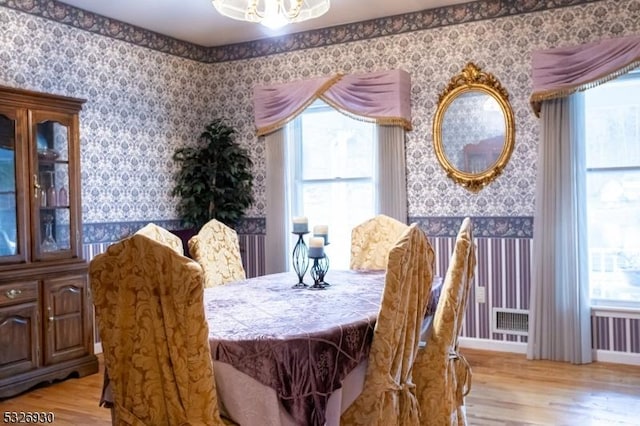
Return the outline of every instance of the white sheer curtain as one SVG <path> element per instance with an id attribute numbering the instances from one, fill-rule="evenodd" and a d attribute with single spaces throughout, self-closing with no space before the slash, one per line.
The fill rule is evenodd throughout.
<path id="1" fill-rule="evenodd" d="M 592 362 L 590 305 L 589 300 L 586 229 L 586 213 L 584 208 L 586 171 L 585 165 L 583 93 L 579 92 L 567 97 L 542 101 L 541 106 L 541 137 L 538 154 L 538 174 L 536 184 L 536 204 L 534 220 L 534 228 L 529 339 L 527 354 L 528 359 L 547 359 L 578 364 Z"/>
<path id="2" fill-rule="evenodd" d="M 377 181 L 378 185 L 377 208 L 377 214 L 384 214 L 405 223 L 408 219 L 405 147 L 405 130 L 400 126 L 393 126 L 379 125 L 377 130 L 378 138 L 378 168 Z"/>
<path id="3" fill-rule="evenodd" d="M 266 207 L 265 270 L 266 274 L 288 271 L 287 238 L 290 234 L 290 220 L 287 201 L 288 193 L 286 174 L 286 155 L 285 130 L 281 128 L 263 137 L 266 147 Z"/>

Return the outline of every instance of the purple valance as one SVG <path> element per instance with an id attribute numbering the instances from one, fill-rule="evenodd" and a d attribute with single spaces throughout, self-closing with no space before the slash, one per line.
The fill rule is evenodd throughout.
<path id="1" fill-rule="evenodd" d="M 401 126 L 407 130 L 411 130 L 410 86 L 410 75 L 404 70 L 392 70 L 356 75 L 337 75 L 292 82 L 270 86 L 255 86 L 254 91 L 254 100 L 255 122 L 258 136 L 270 133 L 282 127 L 318 98 L 322 99 L 335 108 L 344 113 L 379 124 Z"/>
<path id="2" fill-rule="evenodd" d="M 558 48 L 549 50 L 533 52 L 532 57 L 532 69 L 533 91 L 531 102 L 534 111 L 539 114 L 541 101 L 568 96 L 572 93 L 594 87 L 625 73 L 640 65 L 640 35 L 624 37 L 604 40 L 574 47 Z"/>

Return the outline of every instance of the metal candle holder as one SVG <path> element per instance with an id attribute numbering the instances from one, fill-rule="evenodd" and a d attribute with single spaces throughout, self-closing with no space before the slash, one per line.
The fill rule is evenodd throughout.
<path id="1" fill-rule="evenodd" d="M 303 236 L 309 232 L 292 232 L 298 236 L 298 240 L 294 247 L 292 255 L 293 268 L 297 275 L 299 281 L 291 288 L 304 288 L 309 286 L 303 282 L 304 276 L 308 270 L 309 264 L 308 249 L 304 241 Z"/>
<path id="2" fill-rule="evenodd" d="M 322 257 L 313 257 L 313 264 L 311 268 L 310 273 L 314 281 L 314 285 L 309 287 L 309 289 L 314 290 L 318 290 L 326 288 L 328 284 L 324 282 L 324 278 L 327 272 L 329 267 L 329 262 L 327 256 L 323 255 Z"/>
<path id="3" fill-rule="evenodd" d="M 325 271 L 321 279 L 321 282 L 324 287 L 330 286 L 329 282 L 324 281 L 324 275 L 328 272 L 330 264 L 328 254 L 327 256 L 326 251 L 325 249 L 324 256 L 317 261 L 320 263 L 320 267 Z M 329 242 L 325 242 L 325 246 L 329 245 Z"/>

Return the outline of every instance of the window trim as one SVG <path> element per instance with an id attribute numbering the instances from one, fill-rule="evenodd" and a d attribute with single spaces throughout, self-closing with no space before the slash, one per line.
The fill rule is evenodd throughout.
<path id="1" fill-rule="evenodd" d="M 591 262 L 592 262 L 591 245 L 589 249 L 587 261 L 589 265 L 589 294 L 588 294 L 592 315 L 596 315 L 599 313 L 612 313 L 621 314 L 625 317 L 634 318 L 640 318 L 640 299 L 634 300 L 628 300 L 596 297 L 592 297 L 592 288 L 593 272 Z M 601 174 L 624 172 L 631 172 L 640 174 L 640 165 L 635 165 L 595 167 L 585 167 L 585 179 L 590 173 Z M 640 87 L 640 67 L 630 72 L 615 79 L 611 84 L 621 83 L 625 84 L 630 81 L 634 81 L 634 86 Z M 584 207 L 589 210 L 589 199 L 584 199 Z M 590 235 L 591 231 L 587 225 L 587 237 Z M 589 127 L 585 121 L 585 123 L 585 130 Z M 587 110 L 585 104 L 585 114 Z M 618 108 L 619 107 L 612 106 L 612 108 Z"/>
<path id="2" fill-rule="evenodd" d="M 318 99 L 310 105 L 292 121 L 287 137 L 287 143 L 289 151 L 289 158 L 294 158 L 295 162 L 288 175 L 291 183 L 290 193 L 292 214 L 303 211 L 301 192 L 302 194 L 302 186 L 307 183 L 324 183 L 328 184 L 333 183 L 371 183 L 373 190 L 373 203 L 375 211 L 378 201 L 378 184 L 377 186 L 378 174 L 377 137 L 377 126 L 373 123 L 372 141 L 374 144 L 373 148 L 372 171 L 371 176 L 343 177 L 337 176 L 333 178 L 318 178 L 304 179 L 302 167 L 302 148 L 300 142 L 302 139 L 302 116 L 309 113 L 333 112 L 340 113 L 340 112 L 322 100 Z"/>
<path id="3" fill-rule="evenodd" d="M 378 213 L 379 191 L 378 181 L 379 177 L 378 138 L 378 127 L 376 123 L 363 120 L 362 122 L 371 126 L 370 131 L 372 153 L 370 163 L 370 175 L 351 176 L 347 177 L 338 176 L 323 178 L 304 178 L 303 163 L 303 118 L 307 114 L 332 112 L 330 113 L 342 114 L 339 110 L 321 100 L 317 100 L 308 107 L 285 126 L 286 168 L 285 172 L 288 180 L 287 196 L 290 216 L 303 216 L 304 200 L 303 194 L 305 185 L 312 184 L 330 185 L 335 184 L 367 184 L 371 191 L 371 217 Z M 290 238 L 286 240 L 287 252 L 292 251 L 294 242 Z M 344 114 L 347 119 L 359 121 L 350 115 Z"/>

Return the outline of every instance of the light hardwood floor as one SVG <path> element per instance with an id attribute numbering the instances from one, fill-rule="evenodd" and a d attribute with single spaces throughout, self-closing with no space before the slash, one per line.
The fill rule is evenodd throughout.
<path id="1" fill-rule="evenodd" d="M 462 350 L 473 369 L 472 391 L 466 400 L 469 425 L 565 425 L 569 426 L 610 425 L 640 425 L 640 367 L 600 363 L 579 366 L 546 361 L 527 361 L 522 355 L 473 350 Z M 0 402 L 0 415 L 8 411 L 49 411 L 55 414 L 55 426 L 76 425 L 110 426 L 109 411 L 98 406 L 102 377 L 102 369 L 99 374 L 80 379 L 71 379 L 36 389 L 22 395 Z"/>

